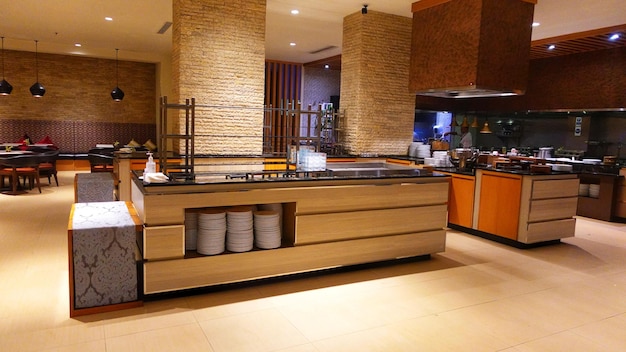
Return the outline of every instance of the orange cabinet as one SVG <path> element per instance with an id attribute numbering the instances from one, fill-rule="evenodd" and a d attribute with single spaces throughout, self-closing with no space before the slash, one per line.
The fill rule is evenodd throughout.
<path id="1" fill-rule="evenodd" d="M 512 239 L 517 240 L 519 220 L 522 178 L 521 176 L 492 172 L 484 172 L 481 179 L 481 183 L 479 199 L 480 209 L 478 215 L 477 229 L 481 231 Z"/>
<path id="2" fill-rule="evenodd" d="M 443 173 L 451 176 L 450 181 L 448 207 L 448 223 L 468 228 L 471 228 L 473 223 L 474 202 L 475 180 L 475 176 L 450 173 Z"/>

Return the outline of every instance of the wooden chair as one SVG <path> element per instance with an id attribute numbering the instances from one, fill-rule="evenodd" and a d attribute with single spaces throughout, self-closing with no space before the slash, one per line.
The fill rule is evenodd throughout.
<path id="1" fill-rule="evenodd" d="M 114 172 L 114 167 L 113 162 L 114 160 L 113 156 L 93 153 L 89 153 L 88 156 L 91 172 Z"/>
<path id="2" fill-rule="evenodd" d="M 39 166 L 39 177 L 47 177 L 50 185 L 51 183 L 51 177 L 54 177 L 56 185 L 58 186 L 58 181 L 56 164 L 59 154 L 59 150 L 50 150 L 52 151 L 47 151 L 39 155 L 41 159 L 40 160 L 41 162 Z"/>
<path id="3" fill-rule="evenodd" d="M 24 177 L 24 187 L 27 178 L 29 181 L 29 186 L 31 190 L 33 187 L 33 181 L 35 181 L 40 194 L 41 192 L 41 187 L 39 179 L 39 173 L 40 155 L 19 155 L 10 158 L 0 159 L 0 164 L 3 168 L 0 171 L 0 175 L 2 179 L 2 185 L 4 182 L 4 177 L 7 176 L 11 177 L 12 190 L 3 193 L 13 195 L 25 193 L 27 192 L 18 190 L 19 180 L 20 177 Z"/>

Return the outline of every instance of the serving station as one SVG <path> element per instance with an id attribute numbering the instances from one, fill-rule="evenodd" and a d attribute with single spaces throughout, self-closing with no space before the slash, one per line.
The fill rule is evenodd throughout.
<path id="1" fill-rule="evenodd" d="M 352 162 L 350 168 L 334 167 L 341 175 L 333 175 L 332 171 L 302 174 L 293 172 L 252 172 L 238 178 L 222 174 L 199 176 L 193 181 L 171 181 L 160 184 L 143 182 L 138 172 L 133 173 L 132 200 L 144 225 L 142 236 L 139 241 L 143 257 L 143 293 L 151 294 L 283 275 L 398 258 L 422 256 L 444 251 L 448 192 L 448 177 L 406 167 L 384 163 L 373 165 L 356 165 Z M 185 213 L 191 209 L 221 209 L 225 207 L 279 203 L 282 210 L 282 228 L 281 247 L 269 250 L 255 249 L 240 253 L 225 252 L 218 255 L 206 256 L 185 249 Z"/>

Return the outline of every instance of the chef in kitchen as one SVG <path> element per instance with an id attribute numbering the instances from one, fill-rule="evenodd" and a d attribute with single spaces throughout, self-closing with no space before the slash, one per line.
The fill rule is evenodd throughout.
<path id="1" fill-rule="evenodd" d="M 459 147 L 464 148 L 471 148 L 473 142 L 471 133 L 469 131 L 469 127 L 467 126 L 461 126 L 461 139 L 459 143 Z M 458 133 L 454 131 L 450 131 L 452 132 L 445 132 L 444 137 L 447 135 L 457 135 Z"/>

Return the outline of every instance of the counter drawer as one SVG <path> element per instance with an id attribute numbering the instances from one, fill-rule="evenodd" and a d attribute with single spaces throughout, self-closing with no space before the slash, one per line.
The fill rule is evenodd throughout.
<path id="1" fill-rule="evenodd" d="M 184 225 L 173 225 L 171 226 L 145 227 L 143 233 L 143 249 L 142 247 L 143 258 L 147 260 L 153 260 L 177 258 L 183 258 L 185 254 L 184 231 Z"/>
<path id="2" fill-rule="evenodd" d="M 300 191 L 297 209 L 298 214 L 309 213 L 326 213 L 330 212 L 407 207 L 421 205 L 443 204 L 448 201 L 448 183 L 443 181 L 438 183 L 422 184 L 366 185 L 329 187 L 304 189 Z"/>
<path id="3" fill-rule="evenodd" d="M 415 207 L 337 213 L 306 215 L 297 215 L 296 220 L 296 245 L 372 237 L 419 232 L 440 229 L 446 226 L 447 218 L 447 205 L 436 205 L 435 206 Z"/>
<path id="4" fill-rule="evenodd" d="M 547 180 L 534 181 L 532 189 L 531 199 L 542 199 L 555 198 L 574 197 L 578 196 L 579 179 L 573 179 Z"/>
<path id="5" fill-rule="evenodd" d="M 561 198 L 537 200 L 531 201 L 528 222 L 533 222 L 571 218 L 576 215 L 578 201 L 578 197 L 573 197 L 569 198 Z"/>
<path id="6" fill-rule="evenodd" d="M 525 238 L 520 237 L 518 240 L 524 243 L 533 243 L 554 240 L 566 237 L 570 237 L 574 236 L 576 219 L 572 218 L 573 219 L 560 220 L 543 222 L 533 223 L 529 223 L 526 231 Z"/>

